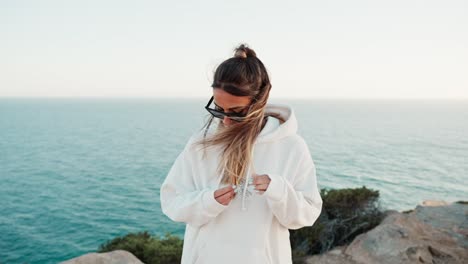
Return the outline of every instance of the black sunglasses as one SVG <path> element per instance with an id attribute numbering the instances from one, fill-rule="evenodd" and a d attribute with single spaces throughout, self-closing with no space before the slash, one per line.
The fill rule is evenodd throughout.
<path id="1" fill-rule="evenodd" d="M 213 100 L 214 100 L 214 96 L 213 95 L 205 107 L 206 110 L 215 117 L 217 118 L 224 119 L 225 115 L 226 116 L 232 120 L 235 121 L 240 122 L 245 120 L 245 116 L 248 114 L 234 113 L 226 113 L 223 111 L 222 111 L 215 109 L 209 107 Z M 251 104 L 247 113 L 249 112 L 251 107 L 252 107 L 252 104 Z"/>

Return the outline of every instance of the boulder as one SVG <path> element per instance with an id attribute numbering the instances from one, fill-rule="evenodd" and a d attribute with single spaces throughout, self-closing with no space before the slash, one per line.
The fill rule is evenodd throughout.
<path id="1" fill-rule="evenodd" d="M 438 200 L 426 200 L 424 201 L 423 201 L 421 205 L 424 206 L 441 206 L 448 205 L 448 203 L 444 201 Z"/>
<path id="2" fill-rule="evenodd" d="M 433 204 L 429 206 L 419 206 L 409 213 L 402 213 L 394 211 L 388 214 L 378 226 L 367 232 L 356 237 L 349 245 L 338 248 L 321 255 L 313 256 L 306 259 L 304 263 L 346 263 L 353 264 L 376 263 L 459 263 L 468 263 L 468 204 L 454 203 L 447 205 L 437 206 Z"/>
<path id="3" fill-rule="evenodd" d="M 114 251 L 103 253 L 89 253 L 69 260 L 59 263 L 62 264 L 144 264 L 139 259 L 129 252 L 124 250 L 114 250 Z"/>

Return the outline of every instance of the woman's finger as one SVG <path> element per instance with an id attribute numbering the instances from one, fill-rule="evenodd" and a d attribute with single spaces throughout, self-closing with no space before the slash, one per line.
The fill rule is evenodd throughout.
<path id="1" fill-rule="evenodd" d="M 269 184 L 267 183 L 263 184 L 257 184 L 255 185 L 255 189 L 258 191 L 266 191 L 266 188 L 267 190 Z"/>
<path id="2" fill-rule="evenodd" d="M 229 192 L 234 190 L 230 184 L 229 186 L 221 188 L 215 191 L 215 198 L 220 197 L 220 196 L 225 194 Z"/>
<path id="3" fill-rule="evenodd" d="M 226 205 L 232 200 L 235 195 L 234 191 L 232 190 L 230 191 L 229 191 L 214 198 L 218 201 L 218 202 L 224 205 Z"/>
<path id="4" fill-rule="evenodd" d="M 227 192 L 221 193 L 220 193 L 216 195 L 216 191 L 215 194 L 215 198 L 227 196 L 232 195 L 234 192 L 233 188 L 232 190 L 228 190 Z"/>
<path id="5" fill-rule="evenodd" d="M 228 205 L 233 198 L 235 194 L 231 194 L 233 195 L 226 195 L 222 196 L 221 200 L 220 198 L 220 203 L 224 205 Z"/>
<path id="6" fill-rule="evenodd" d="M 271 181 L 268 175 L 259 175 L 252 177 L 254 178 L 253 183 L 256 184 L 262 184 L 269 183 Z"/>

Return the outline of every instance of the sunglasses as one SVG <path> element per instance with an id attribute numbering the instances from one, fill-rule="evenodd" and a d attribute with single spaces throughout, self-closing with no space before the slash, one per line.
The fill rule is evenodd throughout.
<path id="1" fill-rule="evenodd" d="M 209 107 L 212 102 L 213 102 L 214 98 L 214 96 L 213 95 L 205 107 L 206 110 L 212 115 L 217 118 L 224 119 L 225 115 L 226 116 L 232 120 L 238 122 L 244 121 L 247 114 L 237 113 L 226 113 L 223 111 L 216 109 L 211 108 Z M 247 113 L 249 112 L 252 105 L 250 105 L 248 110 Z M 243 111 L 244 110 L 240 111 L 243 112 Z"/>

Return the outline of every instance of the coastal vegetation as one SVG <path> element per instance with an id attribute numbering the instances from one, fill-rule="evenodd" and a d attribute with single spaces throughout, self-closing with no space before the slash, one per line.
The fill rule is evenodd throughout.
<path id="1" fill-rule="evenodd" d="M 108 252 L 120 249 L 130 252 L 141 261 L 148 264 L 156 264 L 179 263 L 181 262 L 183 240 L 176 236 L 166 233 L 164 237 L 152 236 L 147 230 L 142 232 L 134 233 L 130 233 L 122 237 L 117 237 L 99 246 L 98 253 Z"/>
<path id="2" fill-rule="evenodd" d="M 380 208 L 379 199 L 379 191 L 369 189 L 364 186 L 360 188 L 332 189 L 321 189 L 321 195 L 323 202 L 323 206 L 321 214 L 319 218 L 312 227 L 306 227 L 296 230 L 290 230 L 290 236 L 293 258 L 296 259 L 306 255 L 321 254 L 337 246 L 345 245 L 350 242 L 359 234 L 364 233 L 378 225 L 382 220 L 384 215 Z"/>

